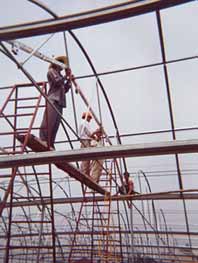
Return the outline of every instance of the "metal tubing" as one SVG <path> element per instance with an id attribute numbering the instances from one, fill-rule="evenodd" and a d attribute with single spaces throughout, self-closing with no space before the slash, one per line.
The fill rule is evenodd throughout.
<path id="1" fill-rule="evenodd" d="M 60 17 L 56 20 L 52 19 L 38 21 L 30 23 L 22 24 L 0 28 L 0 40 L 5 40 L 21 38 L 32 36 L 40 35 L 68 30 L 96 25 L 102 23 L 113 21 L 138 15 L 173 6 L 192 1 L 193 0 L 168 0 L 164 1 L 158 0 L 150 0 L 136 1 L 132 0 L 117 5 L 113 5 L 106 8 L 97 9 L 95 10 L 68 16 Z"/>
<path id="2" fill-rule="evenodd" d="M 177 141 L 168 141 L 156 143 L 149 143 L 126 145 L 122 145 L 99 147 L 95 147 L 82 149 L 78 149 L 63 151 L 50 151 L 35 153 L 29 153 L 28 155 L 6 156 L 0 157 L 0 168 L 8 168 L 25 165 L 55 163 L 62 165 L 68 166 L 67 162 L 72 162 L 86 160 L 110 159 L 114 158 L 123 157 L 140 157 L 160 155 L 166 155 L 178 153 L 198 153 L 198 140 L 179 140 Z"/>
<path id="3" fill-rule="evenodd" d="M 149 194 L 133 195 L 123 195 L 111 196 L 111 201 L 115 201 L 120 200 L 118 201 L 131 200 L 135 201 L 148 200 L 178 200 L 182 199 L 181 196 L 181 191 L 171 191 L 169 192 L 162 192 Z M 89 196 L 87 197 L 83 197 L 63 198 L 54 198 L 54 203 L 55 205 L 62 204 L 78 203 L 87 202 L 85 203 L 93 202 L 93 198 Z M 50 199 L 48 198 L 44 198 L 41 200 L 31 200 L 31 202 L 27 201 L 21 201 L 13 202 L 13 207 L 28 206 L 34 206 L 41 205 L 46 204 L 44 205 L 50 204 Z M 183 197 L 184 199 L 193 200 L 197 200 L 198 198 L 198 189 L 191 189 L 187 190 L 183 190 Z M 103 202 L 105 197 L 101 196 L 97 196 L 96 195 L 95 200 L 99 202 Z M 5 203 L 5 208 L 9 208 L 9 203 Z M 0 204 L 1 206 L 1 201 Z"/>
<path id="4" fill-rule="evenodd" d="M 174 126 L 174 119 L 172 106 L 171 95 L 170 87 L 169 82 L 168 72 L 166 64 L 165 63 L 163 68 L 164 69 L 164 73 L 166 88 L 168 99 L 169 111 L 171 123 L 172 133 L 173 140 L 176 140 L 176 135 L 174 131 L 175 127 Z M 162 60 L 164 63 L 166 62 L 166 57 L 164 41 L 163 34 L 161 19 L 160 12 L 158 9 L 156 12 L 156 16 L 158 28 L 160 44 L 161 50 Z M 179 187 L 181 191 L 183 189 L 183 185 L 181 172 L 180 167 L 178 154 L 175 154 L 176 165 L 177 167 L 178 177 Z M 187 231 L 189 232 L 189 227 L 188 216 L 187 214 L 185 200 L 183 200 L 184 213 L 186 224 Z M 191 242 L 191 238 L 189 234 L 189 242 L 190 246 L 192 245 Z"/>

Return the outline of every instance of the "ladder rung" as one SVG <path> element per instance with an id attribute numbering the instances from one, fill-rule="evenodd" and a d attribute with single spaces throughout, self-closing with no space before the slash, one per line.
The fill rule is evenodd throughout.
<path id="1" fill-rule="evenodd" d="M 95 219 L 93 218 L 84 218 L 84 217 L 79 220 L 82 221 L 84 220 L 85 221 L 89 220 L 92 221 Z"/>
<path id="2" fill-rule="evenodd" d="M 50 199 L 50 196 L 36 196 L 38 197 L 34 196 L 28 197 L 29 196 L 23 197 L 25 196 L 21 197 L 13 197 L 18 200 L 23 199 L 31 199 L 29 200 L 34 199 L 38 200 L 43 199 Z"/>
<path id="3" fill-rule="evenodd" d="M 93 204 L 88 204 L 86 203 L 85 202 L 84 207 L 93 207 Z"/>
<path id="4" fill-rule="evenodd" d="M 110 214 L 111 215 L 116 214 L 117 216 L 118 212 L 109 212 L 111 213 L 107 212 L 103 211 L 105 212 L 102 212 L 102 214 Z"/>
<path id="5" fill-rule="evenodd" d="M 91 250 L 87 248 L 83 248 L 82 245 L 78 244 L 79 248 L 72 248 L 72 251 L 78 251 L 80 253 L 82 251 L 89 251 Z M 87 245 L 88 247 L 88 244 Z"/>
<path id="6" fill-rule="evenodd" d="M 30 97 L 26 98 L 22 98 L 12 99 L 7 100 L 9 101 L 20 101 L 31 100 L 35 100 L 39 98 L 40 97 Z"/>
<path id="7" fill-rule="evenodd" d="M 120 243 L 120 240 L 113 239 L 109 239 L 108 242 L 113 242 Z"/>
<path id="8" fill-rule="evenodd" d="M 21 135 L 24 134 L 24 135 L 27 134 L 29 127 L 25 128 L 17 128 L 17 135 L 19 130 Z M 31 131 L 32 130 L 37 130 L 41 128 L 39 127 L 32 127 Z"/>
<path id="9" fill-rule="evenodd" d="M 108 218 L 97 218 L 97 221 L 101 222 L 102 221 L 103 223 L 107 223 L 104 221 L 108 221 Z M 99 225 L 101 225 L 100 223 Z"/>
<path id="10" fill-rule="evenodd" d="M 102 187 L 105 188 L 113 189 L 117 187 L 115 186 L 103 185 L 101 184 Z"/>
<path id="11" fill-rule="evenodd" d="M 94 225 L 95 228 L 108 228 L 108 225 Z M 106 232 L 108 230 L 103 230 Z"/>
<path id="12" fill-rule="evenodd" d="M 113 230 L 118 229 L 120 228 L 117 226 L 101 225 L 94 225 L 94 227 L 99 228 L 105 228 L 105 229 L 105 232 L 109 232 L 107 231 L 109 230 L 106 230 L 107 229 L 115 229 Z M 110 234 L 112 234 L 111 232 Z M 110 233 L 108 233 L 108 234 L 109 234 Z"/>
<path id="13" fill-rule="evenodd" d="M 9 249 L 24 249 L 22 248 L 29 249 L 33 249 L 37 248 L 44 249 L 53 249 L 53 246 L 9 246 Z"/>
<path id="14" fill-rule="evenodd" d="M 21 117 L 29 116 L 33 116 L 33 113 L 28 113 L 24 114 L 15 114 L 5 115 L 1 115 L 0 118 L 4 118 L 7 117 L 8 118 Z"/>
<path id="15" fill-rule="evenodd" d="M 51 221 L 40 221 L 38 220 L 32 221 L 18 220 L 13 220 L 12 223 L 16 223 L 16 224 L 20 223 L 18 224 L 23 223 L 29 223 L 27 224 L 32 223 L 51 223 Z"/>
<path id="16" fill-rule="evenodd" d="M 20 109 L 31 109 L 31 108 L 35 109 L 36 107 L 37 106 L 18 106 L 15 108 Z M 37 107 L 38 108 L 47 107 L 44 105 L 40 105 L 38 106 Z"/>

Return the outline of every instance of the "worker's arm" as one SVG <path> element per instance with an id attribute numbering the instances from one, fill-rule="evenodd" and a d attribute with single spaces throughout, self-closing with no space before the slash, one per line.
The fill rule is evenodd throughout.
<path id="1" fill-rule="evenodd" d="M 94 135 L 93 134 L 87 127 L 88 126 L 85 126 L 84 131 L 87 136 L 91 139 L 94 139 Z"/>
<path id="2" fill-rule="evenodd" d="M 72 86 L 72 84 L 70 80 L 67 80 L 66 84 L 65 82 L 64 84 L 64 88 L 66 94 L 70 89 Z"/>
<path id="3" fill-rule="evenodd" d="M 47 77 L 53 87 L 59 87 L 59 85 L 64 84 L 65 78 L 59 74 L 58 73 L 57 71 L 52 68 L 50 68 L 48 72 Z"/>
<path id="4" fill-rule="evenodd" d="M 101 125 L 100 127 L 98 127 L 93 133 L 92 131 L 91 138 L 98 140 L 101 139 L 103 133 L 103 129 Z"/>
<path id="5" fill-rule="evenodd" d="M 134 193 L 134 184 L 132 180 L 129 180 L 128 185 L 128 193 L 127 194 L 129 195 Z"/>
<path id="6" fill-rule="evenodd" d="M 67 93 L 70 89 L 72 86 L 72 81 L 74 78 L 74 74 L 73 76 L 72 72 L 70 68 L 67 68 L 65 71 L 65 77 L 64 77 L 66 81 L 66 83 L 64 85 L 65 89 L 65 93 Z"/>

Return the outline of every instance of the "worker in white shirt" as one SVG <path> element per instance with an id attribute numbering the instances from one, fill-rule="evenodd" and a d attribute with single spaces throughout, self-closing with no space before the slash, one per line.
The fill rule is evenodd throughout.
<path id="1" fill-rule="evenodd" d="M 103 167 L 104 160 L 100 159 L 101 160 L 93 160 L 91 164 L 91 176 L 93 180 L 97 183 L 99 182 Z M 100 128 L 95 131 L 95 139 L 93 139 L 91 143 L 91 147 L 99 147 L 103 146 L 102 135 L 103 135 L 102 128 Z"/>
<path id="2" fill-rule="evenodd" d="M 78 133 L 80 140 L 81 144 L 81 148 L 84 148 L 91 147 L 91 140 L 94 139 L 95 139 L 95 135 L 98 130 L 98 129 L 95 131 L 93 133 L 90 127 L 90 122 L 92 118 L 92 116 L 91 112 L 87 111 L 89 112 L 85 112 L 82 114 L 82 118 L 83 120 L 81 124 L 80 124 Z M 90 164 L 91 160 L 85 160 L 87 161 L 82 161 L 81 164 L 80 168 L 82 172 L 83 173 L 89 176 L 90 176 Z"/>

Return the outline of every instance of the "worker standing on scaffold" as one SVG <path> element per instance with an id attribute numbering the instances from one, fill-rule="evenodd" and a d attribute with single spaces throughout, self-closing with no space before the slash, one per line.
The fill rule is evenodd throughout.
<path id="1" fill-rule="evenodd" d="M 98 160 L 93 160 L 91 163 L 91 176 L 93 180 L 97 183 L 99 183 L 100 178 L 102 174 L 104 160 L 102 159 Z M 103 131 L 102 126 L 101 128 L 96 130 L 95 133 L 95 140 L 94 138 L 91 142 L 91 147 L 102 147 L 103 145 L 102 137 L 103 135 Z"/>
<path id="2" fill-rule="evenodd" d="M 61 73 L 63 69 L 62 67 L 56 64 L 51 63 L 48 70 L 47 77 L 49 85 L 49 90 L 47 96 L 49 100 L 57 110 L 61 114 L 58 114 L 52 106 L 48 103 L 47 103 L 42 122 L 40 128 L 40 139 L 46 143 L 46 146 L 49 146 L 54 149 L 54 144 L 57 132 L 61 121 L 61 117 L 63 110 L 66 106 L 66 99 L 65 94 L 70 90 L 71 86 L 71 80 L 73 76 L 70 68 L 66 68 L 64 77 Z M 66 56 L 61 56 L 54 58 L 58 61 L 68 66 L 68 60 Z"/>
<path id="3" fill-rule="evenodd" d="M 93 133 L 90 126 L 90 122 L 92 119 L 92 115 L 90 111 L 86 111 L 88 112 L 83 112 L 82 117 L 82 121 L 79 127 L 78 134 L 80 139 L 81 145 L 80 147 L 83 148 L 91 147 L 91 140 L 96 138 L 96 134 L 98 131 L 98 129 L 96 129 Z M 81 164 L 80 168 L 82 172 L 83 173 L 89 176 L 90 176 L 90 165 L 91 161 L 89 160 L 85 160 L 87 161 L 82 161 Z"/>

